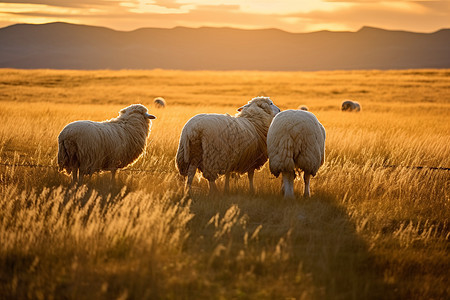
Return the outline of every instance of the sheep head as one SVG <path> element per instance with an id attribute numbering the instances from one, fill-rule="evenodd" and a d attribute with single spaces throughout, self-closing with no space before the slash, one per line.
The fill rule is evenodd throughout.
<path id="1" fill-rule="evenodd" d="M 344 101 L 341 105 L 341 110 L 344 111 L 351 111 L 355 109 L 355 105 L 353 101 L 351 100 L 348 100 Z"/>
<path id="2" fill-rule="evenodd" d="M 119 111 L 119 118 L 128 118 L 128 117 L 133 115 L 134 114 L 138 114 L 142 115 L 147 119 L 154 119 L 156 118 L 154 115 L 148 114 L 148 111 L 146 107 L 140 104 L 133 104 Z"/>
<path id="3" fill-rule="evenodd" d="M 268 97 L 257 97 L 255 98 L 254 98 L 245 105 L 237 109 L 237 110 L 240 114 L 241 115 L 247 112 L 250 113 L 256 109 L 261 110 L 261 108 L 264 112 L 273 117 L 278 113 L 280 112 L 280 109 L 276 106 L 274 104 L 270 98 Z"/>

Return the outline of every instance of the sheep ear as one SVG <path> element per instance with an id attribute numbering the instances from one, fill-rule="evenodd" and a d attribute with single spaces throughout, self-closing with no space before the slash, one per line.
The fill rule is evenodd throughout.
<path id="1" fill-rule="evenodd" d="M 243 109 L 249 106 L 249 104 L 247 104 L 237 109 L 238 112 L 242 111 Z"/>
<path id="2" fill-rule="evenodd" d="M 156 119 L 156 116 L 146 113 L 145 116 L 146 118 L 151 119 Z"/>

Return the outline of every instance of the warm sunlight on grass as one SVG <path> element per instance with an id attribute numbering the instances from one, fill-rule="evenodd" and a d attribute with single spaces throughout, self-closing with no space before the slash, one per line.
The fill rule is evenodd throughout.
<path id="1" fill-rule="evenodd" d="M 450 70 L 313 72 L 218 72 L 146 71 L 27 71 L 2 69 L 0 76 L 0 294 L 6 299 L 237 299 L 446 299 L 450 293 L 449 268 L 450 168 Z M 266 164 L 255 176 L 256 195 L 250 195 L 246 176 L 231 180 L 231 195 L 208 198 L 206 181 L 199 176 L 191 199 L 183 198 L 183 180 L 176 171 L 174 159 L 181 130 L 185 122 L 197 113 L 209 112 L 234 114 L 236 109 L 257 95 L 268 95 L 282 110 L 307 105 L 327 129 L 326 161 L 311 184 L 312 198 L 301 199 L 302 181 L 296 181 L 297 200 L 284 200 L 280 195 L 280 180 L 271 175 Z M 120 109 L 133 103 L 143 103 L 155 116 L 145 155 L 130 169 L 119 172 L 118 182 L 112 186 L 109 173 L 95 175 L 78 189 L 70 185 L 70 178 L 56 170 L 57 136 L 65 125 L 74 120 L 89 119 L 98 121 L 116 117 Z M 363 104 L 361 113 L 340 112 L 340 102 L 351 98 Z M 156 109 L 152 101 L 159 95 L 168 101 L 165 109 Z"/>

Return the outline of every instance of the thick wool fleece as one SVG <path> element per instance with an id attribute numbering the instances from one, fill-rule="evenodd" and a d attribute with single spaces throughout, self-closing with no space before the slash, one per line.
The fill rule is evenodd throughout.
<path id="1" fill-rule="evenodd" d="M 154 101 L 155 107 L 160 108 L 165 108 L 166 104 L 166 102 L 162 97 L 158 97 L 154 99 Z"/>
<path id="2" fill-rule="evenodd" d="M 300 110 L 287 110 L 278 114 L 273 120 L 268 132 L 267 141 L 269 161 L 269 165 L 271 173 L 278 177 L 281 172 L 293 172 L 296 168 L 315 176 L 320 166 L 323 164 L 325 156 L 325 130 L 318 120 L 315 115 L 309 112 Z"/>
<path id="3" fill-rule="evenodd" d="M 342 103 L 341 108 L 342 111 L 354 111 L 359 112 L 361 109 L 361 107 L 359 103 L 355 101 L 347 100 Z"/>
<path id="4" fill-rule="evenodd" d="M 119 168 L 123 168 L 132 163 L 142 154 L 146 144 L 146 140 L 150 131 L 151 123 L 150 118 L 156 118 L 148 114 L 146 109 L 143 105 L 135 104 L 121 110 L 118 117 L 107 121 L 101 122 L 88 121 L 86 120 L 73 122 L 67 125 L 58 136 L 59 149 L 58 150 L 58 163 L 60 170 L 65 170 L 69 173 L 76 172 L 79 168 L 80 176 L 89 175 L 95 172 L 108 170 L 113 171 Z"/>
<path id="5" fill-rule="evenodd" d="M 216 114 L 199 114 L 190 119 L 185 125 L 182 131 L 176 158 L 177 167 L 181 175 L 187 176 L 190 165 L 196 166 L 202 172 L 204 177 L 210 181 L 215 181 L 219 175 L 231 172 L 244 173 L 258 169 L 268 160 L 266 139 L 268 128 L 275 114 L 272 101 L 268 98 L 261 97 L 254 99 L 242 108 L 241 112 L 235 116 Z"/>

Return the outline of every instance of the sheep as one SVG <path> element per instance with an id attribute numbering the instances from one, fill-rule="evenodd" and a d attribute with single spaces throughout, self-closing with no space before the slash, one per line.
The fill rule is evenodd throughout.
<path id="1" fill-rule="evenodd" d="M 341 110 L 344 111 L 354 111 L 359 112 L 361 109 L 361 107 L 359 103 L 355 101 L 349 100 L 345 100 L 341 105 Z"/>
<path id="2" fill-rule="evenodd" d="M 307 106 L 306 105 L 302 105 L 297 108 L 304 111 L 308 111 L 309 110 Z"/>
<path id="3" fill-rule="evenodd" d="M 166 103 L 165 99 L 161 97 L 158 97 L 154 99 L 154 103 L 156 108 L 165 108 L 166 104 Z"/>
<path id="4" fill-rule="evenodd" d="M 75 121 L 65 126 L 58 137 L 58 165 L 60 171 L 66 171 L 68 175 L 72 174 L 73 184 L 77 181 L 79 175 L 79 183 L 82 183 L 84 175 L 91 175 L 96 172 L 105 171 L 112 171 L 112 182 L 114 182 L 114 177 L 117 169 L 125 167 L 135 162 L 142 154 L 146 144 L 146 140 L 150 131 L 151 123 L 150 119 L 155 119 L 155 116 L 148 114 L 146 107 L 140 104 L 133 104 L 121 110 L 118 117 L 113 119 L 101 122 L 97 122 L 86 120 Z"/>
<path id="5" fill-rule="evenodd" d="M 248 174 L 250 190 L 254 194 L 253 178 L 254 171 L 262 167 L 267 160 L 267 146 L 266 139 L 269 126 L 273 118 L 281 110 L 275 106 L 269 97 L 256 97 L 243 106 L 237 109 L 238 113 L 234 116 L 217 114 L 200 114 L 191 118 L 183 127 L 176 156 L 176 166 L 180 174 L 187 178 L 185 188 L 188 193 L 191 189 L 193 178 L 198 168 L 209 182 L 209 190 L 210 196 L 218 192 L 215 182 L 219 175 L 225 174 L 225 181 L 224 192 L 229 192 L 229 178 L 231 173 Z"/>
<path id="6" fill-rule="evenodd" d="M 269 128 L 267 138 L 267 142 L 269 161 L 269 166 L 271 173 L 277 177 L 282 173 L 282 190 L 286 198 L 290 198 L 294 197 L 294 191 L 293 182 L 296 176 L 295 171 L 301 169 L 304 173 L 304 197 L 310 197 L 310 175 L 315 176 L 320 166 L 324 163 L 325 155 L 325 129 L 313 113 L 300 110 L 287 110 L 278 114 L 273 120 Z"/>

